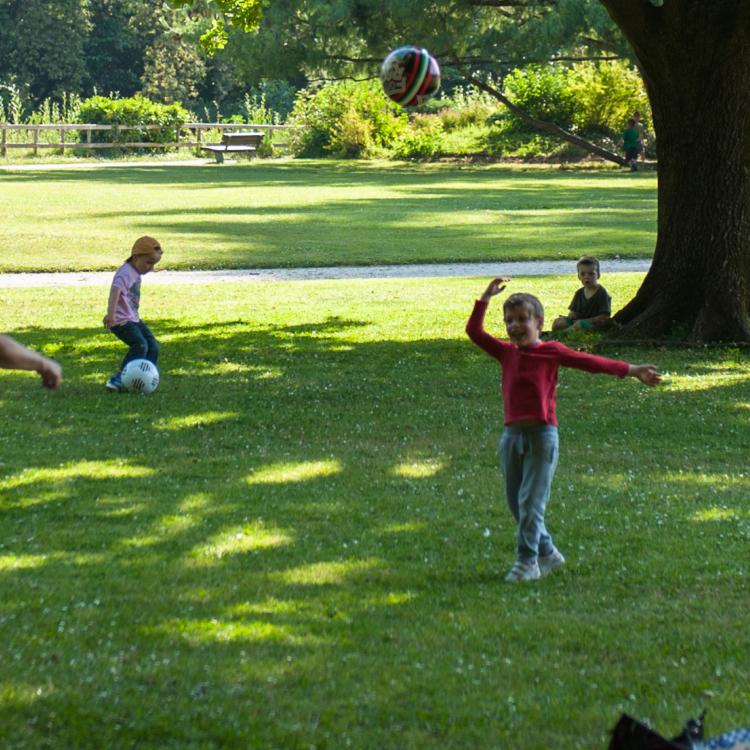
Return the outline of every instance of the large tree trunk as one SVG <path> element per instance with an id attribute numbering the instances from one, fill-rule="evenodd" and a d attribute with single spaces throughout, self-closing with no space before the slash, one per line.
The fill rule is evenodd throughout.
<path id="1" fill-rule="evenodd" d="M 650 98 L 658 144 L 658 234 L 653 263 L 636 297 L 614 316 L 625 336 L 658 336 L 678 332 L 691 341 L 750 341 L 750 78 L 750 0 L 664 0 L 660 7 L 647 0 L 600 0 L 628 38 L 641 65 Z"/>

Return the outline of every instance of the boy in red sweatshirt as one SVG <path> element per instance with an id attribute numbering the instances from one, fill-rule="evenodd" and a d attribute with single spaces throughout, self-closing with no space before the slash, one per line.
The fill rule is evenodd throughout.
<path id="1" fill-rule="evenodd" d="M 529 294 L 516 293 L 508 297 L 503 306 L 505 323 L 509 341 L 501 341 L 488 334 L 483 327 L 485 313 L 492 298 L 504 290 L 510 278 L 500 277 L 491 281 L 481 298 L 477 300 L 466 327 L 467 336 L 501 364 L 505 428 L 500 443 L 500 460 L 505 480 L 507 503 L 517 522 L 517 559 L 505 580 L 512 582 L 535 580 L 565 563 L 563 555 L 556 549 L 543 520 L 558 459 L 558 433 L 555 409 L 558 368 L 562 366 L 623 377 L 632 375 L 651 387 L 659 384 L 661 377 L 654 365 L 636 365 L 574 350 L 556 341 L 540 341 L 540 333 L 544 320 L 543 307 L 537 298 Z"/>

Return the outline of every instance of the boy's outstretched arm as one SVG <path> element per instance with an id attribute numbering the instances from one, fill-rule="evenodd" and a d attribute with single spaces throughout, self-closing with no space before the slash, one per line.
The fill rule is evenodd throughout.
<path id="1" fill-rule="evenodd" d="M 661 375 L 655 366 L 650 364 L 636 365 L 630 364 L 629 366 L 628 375 L 635 377 L 645 384 L 652 387 L 661 382 Z"/>
<path id="2" fill-rule="evenodd" d="M 62 370 L 58 363 L 20 344 L 10 337 L 2 335 L 0 339 L 0 368 L 36 371 L 41 377 L 43 387 L 53 390 L 58 388 L 62 379 Z"/>

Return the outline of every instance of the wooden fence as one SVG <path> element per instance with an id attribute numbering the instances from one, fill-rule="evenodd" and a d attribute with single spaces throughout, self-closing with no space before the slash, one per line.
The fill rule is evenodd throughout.
<path id="1" fill-rule="evenodd" d="M 39 125 L 25 125 L 6 123 L 0 123 L 0 156 L 5 157 L 8 149 L 31 149 L 36 156 L 40 149 L 57 149 L 63 152 L 67 149 L 83 150 L 87 149 L 130 148 L 168 149 L 173 148 L 199 148 L 206 142 L 205 135 L 207 131 L 234 132 L 249 130 L 268 132 L 269 136 L 278 131 L 291 131 L 300 129 L 296 126 L 270 125 L 264 124 L 209 123 L 188 122 L 173 126 L 174 139 L 167 142 L 132 141 L 96 142 L 92 134 L 103 131 L 162 130 L 170 126 L 150 125 L 131 125 L 67 124 Z M 9 137 L 9 133 L 31 133 L 24 141 Z M 287 142 L 272 143 L 273 149 L 283 149 L 289 146 Z M 85 142 L 80 138 L 79 133 L 85 133 Z"/>

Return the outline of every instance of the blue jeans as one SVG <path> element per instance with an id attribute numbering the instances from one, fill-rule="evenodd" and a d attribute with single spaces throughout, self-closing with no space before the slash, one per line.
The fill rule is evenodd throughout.
<path id="1" fill-rule="evenodd" d="M 544 517 L 554 475 L 558 461 L 559 445 L 557 427 L 548 425 L 529 428 L 506 427 L 500 440 L 499 450 L 501 467 L 504 475 L 507 503 L 517 523 L 517 558 L 524 562 L 532 562 L 540 555 L 550 555 L 554 549 L 552 539 L 545 526 Z"/>
<path id="2" fill-rule="evenodd" d="M 111 332 L 127 345 L 129 349 L 120 366 L 120 372 L 131 361 L 137 359 L 146 359 L 156 364 L 158 359 L 159 351 L 159 343 L 145 323 L 141 321 L 137 323 L 129 322 L 110 327 Z"/>

